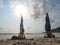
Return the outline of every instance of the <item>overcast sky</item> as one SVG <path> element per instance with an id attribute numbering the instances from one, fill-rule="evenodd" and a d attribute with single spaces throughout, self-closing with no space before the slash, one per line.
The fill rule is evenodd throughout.
<path id="1" fill-rule="evenodd" d="M 21 30 L 19 30 L 20 22 L 20 17 L 19 16 L 21 12 L 22 15 L 24 20 L 23 24 L 24 23 L 25 34 L 26 33 L 40 33 L 45 31 L 44 27 L 45 25 L 45 13 L 48 11 L 50 19 L 51 25 L 52 30 L 54 28 L 60 27 L 60 0 L 32 0 L 34 1 L 30 0 L 31 1 L 27 0 L 0 0 L 0 33 L 17 33 Z"/>

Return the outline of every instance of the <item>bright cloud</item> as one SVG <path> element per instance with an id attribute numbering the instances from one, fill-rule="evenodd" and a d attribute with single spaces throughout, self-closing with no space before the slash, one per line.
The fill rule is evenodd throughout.
<path id="1" fill-rule="evenodd" d="M 39 18 L 41 16 L 39 15 L 44 15 L 46 13 L 46 9 L 45 4 L 47 0 L 31 0 L 30 3 L 31 12 L 31 16 L 35 19 Z"/>
<path id="2" fill-rule="evenodd" d="M 19 2 L 18 0 L 9 0 L 9 7 L 11 8 L 15 8 L 16 6 L 17 4 L 18 6 Z"/>

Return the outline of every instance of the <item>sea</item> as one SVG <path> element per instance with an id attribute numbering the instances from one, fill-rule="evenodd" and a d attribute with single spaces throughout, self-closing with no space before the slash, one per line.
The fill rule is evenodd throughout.
<path id="1" fill-rule="evenodd" d="M 13 35 L 14 36 L 18 36 L 18 33 L 0 33 L 0 39 L 11 39 Z M 25 33 L 25 37 L 28 38 L 40 37 L 44 37 L 45 33 Z M 60 37 L 60 33 L 53 33 L 56 37 Z"/>

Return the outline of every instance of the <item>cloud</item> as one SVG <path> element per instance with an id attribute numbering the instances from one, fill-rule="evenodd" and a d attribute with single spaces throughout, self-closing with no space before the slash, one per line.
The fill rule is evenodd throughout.
<path id="1" fill-rule="evenodd" d="M 50 25 L 52 25 L 52 29 L 59 27 L 60 27 L 60 20 L 55 20 L 55 22 Z"/>
<path id="2" fill-rule="evenodd" d="M 49 14 L 50 23 L 54 23 L 55 21 L 55 17 L 54 19 L 55 15 Z"/>
<path id="3" fill-rule="evenodd" d="M 40 15 L 44 15 L 46 13 L 46 9 L 45 5 L 47 0 L 32 0 L 30 1 L 30 5 L 31 11 L 30 9 L 31 14 L 30 12 L 31 16 L 32 17 L 35 19 L 41 18 L 40 17 Z"/>
<path id="4" fill-rule="evenodd" d="M 4 7 L 3 0 L 0 0 L 0 8 L 3 8 Z"/>
<path id="5" fill-rule="evenodd" d="M 30 16 L 34 19 L 32 20 L 37 20 L 38 19 L 39 20 L 44 17 L 45 13 L 48 11 L 49 14 L 51 12 L 49 11 L 51 11 L 57 6 L 55 5 L 57 4 L 53 3 L 48 4 L 51 6 L 47 7 L 46 4 L 48 0 L 31 0 L 30 3 L 30 9 L 31 7 L 30 13 L 31 11 Z M 50 15 L 50 22 L 53 23 L 55 22 L 54 16 L 50 14 L 48 15 Z M 44 18 L 43 21 L 45 20 Z"/>
<path id="6" fill-rule="evenodd" d="M 56 26 L 60 27 L 60 20 L 58 20 L 55 22 L 55 26 Z"/>
<path id="7" fill-rule="evenodd" d="M 52 4 L 48 4 L 50 5 L 46 8 L 48 8 L 48 12 L 52 11 L 56 6 L 56 4 L 54 3 L 50 3 Z"/>
<path id="8" fill-rule="evenodd" d="M 19 4 L 19 0 L 9 0 L 9 6 L 10 8 L 14 8 Z"/>
<path id="9" fill-rule="evenodd" d="M 55 22 L 55 20 L 51 18 L 50 17 L 50 21 L 51 23 Z"/>

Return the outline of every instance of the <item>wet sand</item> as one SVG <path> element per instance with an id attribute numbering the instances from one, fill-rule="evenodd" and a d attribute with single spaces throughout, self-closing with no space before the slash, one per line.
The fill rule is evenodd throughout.
<path id="1" fill-rule="evenodd" d="M 39 38 L 35 38 L 31 39 L 33 38 L 28 39 L 30 38 L 23 40 L 10 40 L 8 39 L 4 40 L 0 40 L 0 45 L 60 45 L 60 37 L 52 38 L 45 38 L 37 37 Z"/>

